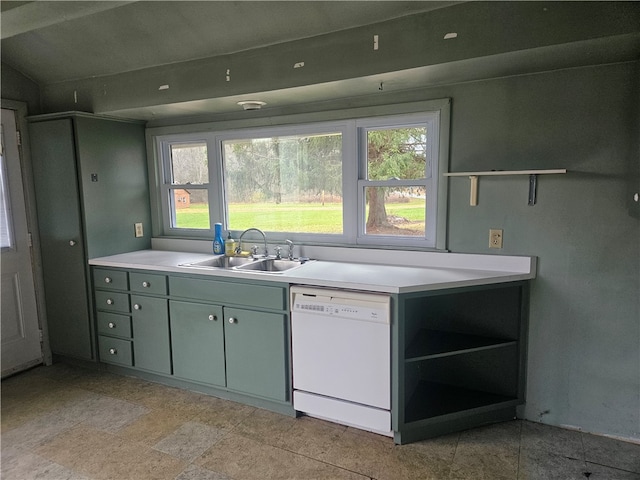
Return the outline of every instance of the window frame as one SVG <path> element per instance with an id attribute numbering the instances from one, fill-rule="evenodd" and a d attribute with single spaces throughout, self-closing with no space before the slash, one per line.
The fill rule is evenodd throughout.
<path id="1" fill-rule="evenodd" d="M 357 183 L 358 203 L 358 220 L 357 243 L 362 245 L 421 246 L 436 248 L 437 224 L 438 178 L 438 155 L 440 139 L 439 134 L 440 115 L 439 110 L 417 114 L 392 116 L 364 119 L 356 121 L 356 127 L 358 131 L 358 143 L 359 153 L 358 157 L 359 175 Z M 367 179 L 368 161 L 367 153 L 368 149 L 368 132 L 374 130 L 414 127 L 425 126 L 427 133 L 427 152 L 424 178 L 415 179 L 403 179 L 371 180 Z M 423 186 L 426 192 L 425 223 L 425 236 L 375 235 L 366 233 L 366 198 L 365 191 L 367 187 L 410 187 L 413 186 Z"/>
<path id="2" fill-rule="evenodd" d="M 331 112 L 316 112 L 278 117 L 259 119 L 250 122 L 236 121 L 149 128 L 147 132 L 148 145 L 153 153 L 149 159 L 152 182 L 153 232 L 157 237 L 208 240 L 212 239 L 214 223 L 220 222 L 227 229 L 227 211 L 223 171 L 222 142 L 226 140 L 321 133 L 343 129 L 343 161 L 342 172 L 343 194 L 343 234 L 311 234 L 300 232 L 266 232 L 270 243 L 291 239 L 296 242 L 317 245 L 442 250 L 446 248 L 446 225 L 448 181 L 442 174 L 448 171 L 450 112 L 451 102 L 449 98 L 391 105 L 364 107 Z M 365 129 L 377 126 L 389 128 L 416 125 L 416 119 L 426 119 L 431 156 L 428 175 L 419 181 L 405 180 L 370 181 L 362 177 L 366 171 L 366 149 L 362 142 Z M 208 189 L 210 229 L 192 229 L 171 227 L 172 206 L 169 191 L 177 186 L 164 181 L 170 143 L 193 143 L 206 143 L 209 168 L 209 184 L 197 187 Z M 431 188 L 427 185 L 425 236 L 417 237 L 367 234 L 363 232 L 366 222 L 364 198 L 364 187 L 373 186 L 373 182 L 386 182 L 383 186 L 413 186 L 431 182 Z M 231 230 L 235 237 L 241 232 Z"/>

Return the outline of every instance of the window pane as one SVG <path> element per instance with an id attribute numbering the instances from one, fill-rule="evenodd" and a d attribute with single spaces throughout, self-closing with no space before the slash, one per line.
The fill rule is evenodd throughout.
<path id="1" fill-rule="evenodd" d="M 367 130 L 367 179 L 372 180 L 405 179 L 415 179 L 426 178 L 426 127 L 406 127 L 404 128 L 383 129 Z"/>
<path id="2" fill-rule="evenodd" d="M 209 210 L 208 193 L 206 189 L 170 189 L 173 209 L 173 228 L 206 229 L 210 229 L 210 221 Z"/>
<path id="3" fill-rule="evenodd" d="M 425 237 L 426 203 L 426 193 L 424 187 L 420 186 L 413 187 L 365 187 L 366 209 L 365 213 L 366 219 L 365 233 L 369 235 L 415 236 Z"/>
<path id="4" fill-rule="evenodd" d="M 6 183 L 7 181 L 5 169 L 5 157 L 0 154 L 0 186 L 1 190 L 0 195 L 0 247 L 4 248 L 12 246 L 12 234 L 10 226 L 10 222 L 9 195 L 8 197 L 9 192 Z"/>
<path id="5" fill-rule="evenodd" d="M 342 135 L 338 133 L 303 135 L 223 141 L 223 157 L 228 225 L 229 229 L 240 230 L 257 226 L 264 230 L 275 232 L 285 232 L 342 233 Z"/>
<path id="6" fill-rule="evenodd" d="M 206 184 L 209 182 L 208 175 L 208 168 L 207 147 L 205 143 L 200 143 L 196 144 L 171 144 L 171 176 L 170 183 L 183 185 L 190 184 Z"/>

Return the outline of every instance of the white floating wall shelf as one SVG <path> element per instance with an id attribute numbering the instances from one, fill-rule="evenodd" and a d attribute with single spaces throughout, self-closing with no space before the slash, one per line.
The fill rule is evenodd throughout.
<path id="1" fill-rule="evenodd" d="M 478 184 L 478 178 L 481 176 L 502 176 L 525 175 L 529 175 L 529 186 L 528 205 L 535 205 L 536 201 L 536 197 L 537 175 L 544 174 L 567 174 L 567 169 L 548 169 L 544 170 L 530 170 L 508 171 L 500 171 L 502 170 L 490 171 L 466 172 L 444 173 L 443 175 L 447 177 L 468 177 L 470 180 L 470 206 L 477 206 Z"/>

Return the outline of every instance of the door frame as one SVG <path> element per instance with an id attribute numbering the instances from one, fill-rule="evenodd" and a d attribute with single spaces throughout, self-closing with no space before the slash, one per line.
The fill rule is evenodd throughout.
<path id="1" fill-rule="evenodd" d="M 42 349 L 43 361 L 45 365 L 52 365 L 52 354 L 50 349 L 44 294 L 42 263 L 40 252 L 40 241 L 37 217 L 35 193 L 32 164 L 31 160 L 27 118 L 28 112 L 26 103 L 12 100 L 0 99 L 1 108 L 15 111 L 16 126 L 20 133 L 19 158 L 21 164 L 23 188 L 24 190 L 27 227 L 31 235 L 31 259 L 39 327 L 42 332 Z"/>

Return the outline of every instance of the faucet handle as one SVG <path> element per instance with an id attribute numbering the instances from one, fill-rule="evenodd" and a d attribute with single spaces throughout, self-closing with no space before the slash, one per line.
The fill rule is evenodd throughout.
<path id="1" fill-rule="evenodd" d="M 293 260 L 294 258 L 294 243 L 290 240 L 285 240 L 285 241 L 288 246 L 288 258 L 289 260 Z"/>
<path id="2" fill-rule="evenodd" d="M 251 253 L 253 257 L 257 256 L 258 252 L 258 247 L 257 245 L 253 245 L 251 248 Z"/>
<path id="3" fill-rule="evenodd" d="M 275 258 L 279 260 L 280 258 L 281 260 L 281 255 L 282 247 L 279 245 L 278 244 L 275 248 Z"/>

